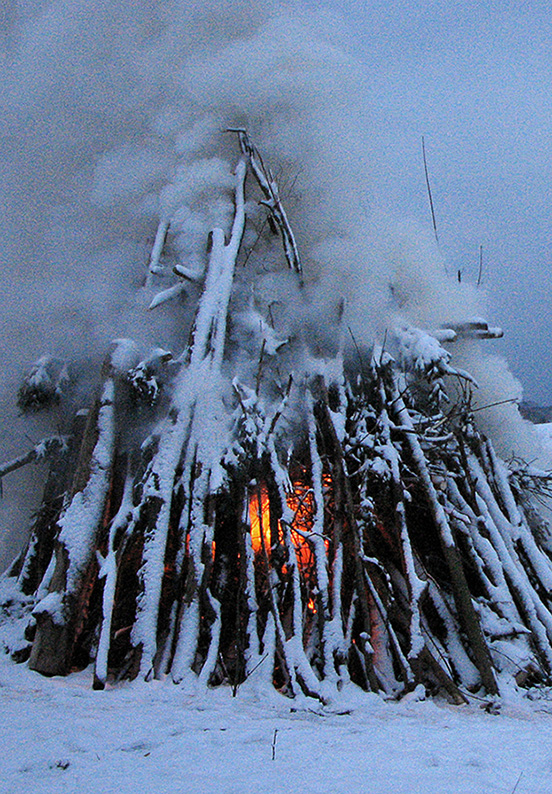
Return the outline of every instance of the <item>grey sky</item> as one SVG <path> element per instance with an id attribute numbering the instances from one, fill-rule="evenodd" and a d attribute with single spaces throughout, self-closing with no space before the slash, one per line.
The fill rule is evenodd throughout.
<path id="1" fill-rule="evenodd" d="M 373 151 L 376 199 L 394 214 L 411 216 L 429 228 L 430 218 L 423 174 L 420 137 L 425 136 L 441 248 L 451 272 L 461 269 L 464 279 L 477 280 L 479 245 L 484 247 L 484 286 L 491 296 L 491 320 L 504 327 L 505 339 L 493 345 L 507 357 L 513 371 L 522 381 L 528 398 L 552 403 L 552 352 L 550 327 L 552 320 L 552 257 L 550 248 L 552 163 L 552 21 L 548 4 L 537 2 L 368 2 L 346 0 L 332 5 L 349 20 L 354 41 L 354 49 L 368 67 L 367 92 L 376 117 L 380 122 L 380 135 L 366 142 Z"/>

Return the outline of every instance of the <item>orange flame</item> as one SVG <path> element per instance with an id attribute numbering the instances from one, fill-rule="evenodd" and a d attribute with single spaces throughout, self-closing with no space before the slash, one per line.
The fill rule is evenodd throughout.
<path id="1" fill-rule="evenodd" d="M 249 508 L 252 547 L 255 554 L 261 552 L 263 545 L 263 541 L 268 554 L 271 545 L 270 538 L 270 511 L 268 491 L 267 486 L 263 483 L 252 492 L 250 497 Z M 259 493 L 260 495 L 260 505 L 259 502 Z"/>
<path id="2" fill-rule="evenodd" d="M 300 568 L 304 569 L 312 565 L 314 561 L 311 547 L 304 535 L 311 532 L 314 524 L 314 502 L 312 490 L 303 482 L 294 479 L 292 492 L 286 494 L 287 505 L 295 513 L 291 529 L 291 535 Z"/>
<path id="3" fill-rule="evenodd" d="M 308 541 L 304 536 L 312 531 L 314 522 L 314 500 L 312 490 L 303 482 L 296 480 L 293 484 L 293 491 L 286 495 L 287 506 L 294 512 L 294 517 L 291 527 L 291 537 L 296 553 L 299 566 L 303 570 L 313 565 L 314 561 L 312 549 Z M 249 512 L 252 546 L 255 554 L 262 552 L 263 544 L 269 554 L 271 545 L 270 516 L 270 503 L 267 486 L 262 483 L 250 493 Z M 283 533 L 279 526 L 280 539 L 284 538 Z"/>

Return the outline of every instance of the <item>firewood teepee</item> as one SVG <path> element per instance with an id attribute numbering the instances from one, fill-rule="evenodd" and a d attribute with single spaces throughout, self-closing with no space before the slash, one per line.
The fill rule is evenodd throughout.
<path id="1" fill-rule="evenodd" d="M 308 334 L 283 335 L 271 305 L 261 301 L 245 306 L 235 282 L 247 279 L 248 255 L 242 243 L 249 212 L 244 193 L 248 174 L 266 212 L 267 225 L 278 238 L 299 297 L 304 291 L 300 255 L 273 176 L 244 130 L 235 130 L 242 151 L 234 175 L 234 218 L 229 232 L 217 227 L 210 234 L 205 272 L 197 275 L 180 262 L 173 263 L 178 282 L 152 298 L 155 307 L 189 289 L 199 296 L 187 347 L 182 353 L 156 349 L 144 355 L 128 340 L 116 340 L 103 365 L 97 399 L 87 412 L 77 411 L 70 437 L 49 442 L 0 470 L 1 475 L 48 452 L 52 465 L 26 547 L 4 577 L 3 618 L 22 621 L 25 639 L 10 649 L 15 657 L 45 675 L 64 674 L 93 662 L 95 688 L 123 677 L 194 679 L 206 686 L 238 686 L 254 675 L 291 696 L 300 691 L 324 701 L 350 680 L 366 689 L 397 697 L 421 683 L 459 703 L 470 690 L 498 694 L 501 680 L 514 679 L 518 685 L 549 680 L 552 670 L 552 569 L 548 533 L 533 504 L 535 492 L 546 492 L 549 475 L 518 464 L 505 465 L 479 428 L 470 402 L 475 385 L 469 374 L 457 369 L 436 337 L 410 326 L 395 331 L 393 356 L 380 346 L 363 347 L 342 326 L 340 306 L 324 322 L 335 330 L 321 341 Z M 41 359 L 20 391 L 21 408 L 34 410 L 63 397 L 66 372 L 53 360 Z M 145 287 L 154 289 L 172 224 L 169 219 L 159 222 Z M 498 335 L 482 323 L 449 328 L 441 337 Z"/>

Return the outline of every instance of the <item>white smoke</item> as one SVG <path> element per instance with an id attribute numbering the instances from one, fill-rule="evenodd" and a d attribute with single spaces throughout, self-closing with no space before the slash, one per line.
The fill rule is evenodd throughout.
<path id="1" fill-rule="evenodd" d="M 15 418 L 7 400 L 23 371 L 43 352 L 69 357 L 101 356 L 112 337 L 129 336 L 159 346 L 183 344 L 185 305 L 146 315 L 140 289 L 158 219 L 173 221 L 175 254 L 191 269 L 202 268 L 207 234 L 213 225 L 227 225 L 231 212 L 231 169 L 237 157 L 236 137 L 223 131 L 230 127 L 245 127 L 279 178 L 302 253 L 312 317 L 320 317 L 344 296 L 347 323 L 360 343 L 382 340 L 397 316 L 429 330 L 486 312 L 479 292 L 447 278 L 442 258 L 430 238 L 409 224 L 388 219 L 375 204 L 371 172 L 371 139 L 380 139 L 384 117 L 363 98 L 370 77 L 348 50 L 341 24 L 324 12 L 309 13 L 272 2 L 187 2 L 183 0 L 49 0 L 6 5 L 0 90 L 1 174 L 3 209 L 0 223 L 3 294 L 2 376 L 3 456 L 26 447 L 29 425 Z M 482 405 L 520 395 L 520 389 L 503 362 L 472 347 L 463 351 L 461 364 L 479 379 Z M 536 446 L 530 429 L 511 407 L 480 414 L 506 453 Z M 10 493 L 0 508 L 5 525 L 15 526 L 23 496 L 10 481 Z M 257 290 L 275 289 L 269 265 L 251 256 L 251 268 L 266 273 Z M 277 288 L 290 297 L 284 278 Z M 8 538 L 3 544 L 10 553 L 14 543 Z"/>

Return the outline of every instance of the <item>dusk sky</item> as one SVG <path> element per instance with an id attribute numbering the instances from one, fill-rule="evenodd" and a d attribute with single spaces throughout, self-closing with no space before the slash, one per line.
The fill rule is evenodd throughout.
<path id="1" fill-rule="evenodd" d="M 477 280 L 479 245 L 483 246 L 483 286 L 490 296 L 489 321 L 504 327 L 504 340 L 488 344 L 506 355 L 512 370 L 522 381 L 527 399 L 552 403 L 552 260 L 550 234 L 552 215 L 550 188 L 552 181 L 552 22 L 548 4 L 541 2 L 393 2 L 345 0 L 333 6 L 345 16 L 354 40 L 353 50 L 367 66 L 366 90 L 380 131 L 371 124 L 368 145 L 374 152 L 374 187 L 378 199 L 393 214 L 411 216 L 431 231 L 431 220 L 424 177 L 420 138 L 425 140 L 441 250 L 450 271 L 472 282 Z"/>

